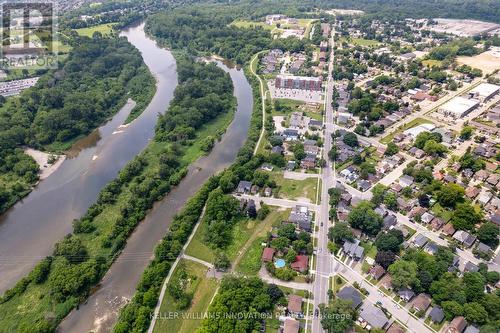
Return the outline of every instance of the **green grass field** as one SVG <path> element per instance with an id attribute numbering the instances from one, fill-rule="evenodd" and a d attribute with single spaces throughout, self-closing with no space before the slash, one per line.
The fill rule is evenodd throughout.
<path id="1" fill-rule="evenodd" d="M 248 29 L 249 28 L 253 28 L 260 27 L 266 30 L 272 30 L 276 28 L 276 26 L 274 25 L 269 25 L 264 22 L 251 21 L 245 20 L 236 20 L 229 25 L 234 26 L 236 26 L 235 27 Z"/>
<path id="2" fill-rule="evenodd" d="M 422 63 L 425 66 L 430 68 L 435 66 L 437 67 L 441 67 L 442 65 L 442 61 L 438 60 L 435 60 L 430 59 L 426 60 L 423 60 Z"/>
<path id="3" fill-rule="evenodd" d="M 322 120 L 323 118 L 322 109 L 323 111 L 323 105 L 316 111 L 307 110 L 307 108 L 303 107 L 306 103 L 301 101 L 294 100 L 288 99 L 276 99 L 276 101 L 280 103 L 285 109 L 285 112 L 278 112 L 273 109 L 272 116 L 284 116 L 289 115 L 293 112 L 303 112 L 306 116 L 316 120 Z"/>
<path id="4" fill-rule="evenodd" d="M 299 198 L 305 198 L 309 199 L 311 203 L 315 203 L 318 187 L 318 178 L 310 178 L 303 180 L 298 180 L 284 179 L 282 172 L 274 172 L 271 174 L 271 178 L 277 183 L 278 189 L 278 197 L 285 199 L 295 200 Z"/>
<path id="5" fill-rule="evenodd" d="M 257 221 L 253 220 L 244 219 L 238 222 L 237 222 L 232 231 L 232 242 L 224 251 L 224 252 L 232 262 L 237 257 L 239 251 L 250 237 L 253 233 L 256 226 L 261 224 Z M 208 226 L 205 220 L 203 220 L 189 245 L 186 250 L 186 254 L 211 263 L 214 261 L 215 255 L 215 251 L 206 245 L 204 239 L 204 235 L 207 231 Z"/>
<path id="6" fill-rule="evenodd" d="M 188 314 L 192 314 L 194 318 L 197 315 L 206 311 L 217 288 L 218 280 L 206 277 L 207 266 L 187 260 L 182 260 L 178 263 L 184 265 L 189 276 L 192 276 L 192 281 L 187 291 L 193 293 L 193 298 L 190 307 L 185 310 L 179 310 L 173 298 L 167 291 L 162 301 L 160 309 L 160 313 L 164 313 L 175 312 L 179 313 L 179 318 L 174 320 L 165 318 L 161 318 L 157 320 L 153 331 L 158 333 L 165 332 L 190 333 L 195 332 L 201 323 L 203 319 L 196 319 L 190 318 L 186 320 L 183 316 L 187 317 Z M 179 273 L 179 267 L 178 265 L 172 277 Z"/>
<path id="7" fill-rule="evenodd" d="M 400 133 L 406 130 L 422 124 L 434 124 L 430 121 L 426 120 L 422 118 L 417 118 L 413 120 L 404 125 L 399 127 L 396 131 L 392 132 L 388 135 L 384 137 L 380 140 L 381 143 L 386 144 L 393 141 L 394 137 Z"/>
<path id="8" fill-rule="evenodd" d="M 342 37 L 340 40 L 342 44 L 342 42 L 347 42 L 354 45 L 358 46 L 372 47 L 376 47 L 382 44 L 376 40 L 372 40 L 360 38 L 348 38 Z"/>
<path id="9" fill-rule="evenodd" d="M 92 36 L 94 32 L 99 32 L 103 35 L 107 35 L 111 33 L 113 27 L 113 23 L 108 23 L 110 24 L 103 24 L 91 27 L 76 29 L 76 32 L 81 36 L 93 37 Z"/>

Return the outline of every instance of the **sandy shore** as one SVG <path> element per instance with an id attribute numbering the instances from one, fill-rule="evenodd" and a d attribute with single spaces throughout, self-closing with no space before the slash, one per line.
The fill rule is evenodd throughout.
<path id="1" fill-rule="evenodd" d="M 66 158 L 66 155 L 57 155 L 57 160 L 53 164 L 49 164 L 48 161 L 49 158 L 52 154 L 47 153 L 30 148 L 25 149 L 25 153 L 30 156 L 38 163 L 40 170 L 40 174 L 39 176 L 40 180 L 46 179 L 48 177 L 63 163 Z"/>

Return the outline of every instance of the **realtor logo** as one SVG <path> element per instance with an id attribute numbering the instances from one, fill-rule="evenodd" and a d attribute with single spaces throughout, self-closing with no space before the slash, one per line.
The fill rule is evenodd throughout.
<path id="1" fill-rule="evenodd" d="M 2 44 L 0 50 L 0 55 L 1 59 L 0 66 L 3 69 L 44 69 L 57 67 L 57 56 L 58 52 L 57 48 L 56 19 L 54 2 L 41 2 L 21 1 L 19 2 L 9 2 L 0 4 L 0 18 L 2 33 Z"/>

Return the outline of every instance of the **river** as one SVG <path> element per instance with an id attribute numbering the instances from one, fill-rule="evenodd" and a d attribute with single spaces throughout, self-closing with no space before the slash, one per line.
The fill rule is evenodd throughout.
<path id="1" fill-rule="evenodd" d="M 69 314 L 59 327 L 58 332 L 85 333 L 90 331 L 97 332 L 109 332 L 115 323 L 120 310 L 134 294 L 135 288 L 144 270 L 152 258 L 155 245 L 162 239 L 173 217 L 184 205 L 187 200 L 194 195 L 209 177 L 232 164 L 239 150 L 243 146 L 248 133 L 253 105 L 253 100 L 251 88 L 242 70 L 228 67 L 221 62 L 217 62 L 218 66 L 230 74 L 234 87 L 234 94 L 237 99 L 238 105 L 232 122 L 220 141 L 214 148 L 209 155 L 199 159 L 190 166 L 187 176 L 162 200 L 156 203 L 145 219 L 138 226 L 129 239 L 125 248 L 103 279 L 98 289 L 91 295 L 86 303 Z M 140 39 L 129 39 L 137 48 L 144 52 L 142 43 L 147 41 L 147 37 L 143 35 Z M 127 36 L 138 33 L 137 28 L 132 28 L 123 33 Z"/>
<path id="2" fill-rule="evenodd" d="M 77 143 L 78 151 L 75 157 L 66 159 L 62 165 L 51 175 L 40 183 L 30 194 L 0 217 L 0 294 L 12 286 L 29 272 L 39 260 L 52 253 L 54 244 L 72 231 L 72 220 L 83 215 L 96 198 L 101 189 L 110 181 L 115 178 L 118 172 L 126 163 L 143 150 L 153 136 L 158 114 L 167 110 L 177 84 L 176 63 L 171 53 L 157 47 L 155 42 L 145 37 L 142 25 L 124 32 L 131 43 L 139 48 L 145 62 L 157 81 L 157 91 L 151 102 L 141 115 L 127 127 L 120 126 L 125 121 L 134 103 L 129 102 L 108 122 L 86 138 Z"/>

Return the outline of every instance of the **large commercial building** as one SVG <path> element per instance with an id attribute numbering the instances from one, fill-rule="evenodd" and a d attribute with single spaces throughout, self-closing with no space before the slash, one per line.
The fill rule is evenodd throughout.
<path id="1" fill-rule="evenodd" d="M 455 97 L 440 107 L 440 112 L 447 116 L 449 116 L 455 119 L 461 118 L 465 116 L 475 109 L 480 103 L 477 99 L 469 99 L 462 97 Z"/>
<path id="2" fill-rule="evenodd" d="M 297 89 L 302 90 L 321 91 L 322 89 L 322 79 L 318 77 L 306 77 L 287 75 L 277 75 L 275 82 L 275 87 L 285 89 Z"/>
<path id="3" fill-rule="evenodd" d="M 497 94 L 500 90 L 500 86 L 494 84 L 486 83 L 482 83 L 476 87 L 469 92 L 473 98 L 476 98 L 483 102 L 487 101 L 488 100 Z"/>

